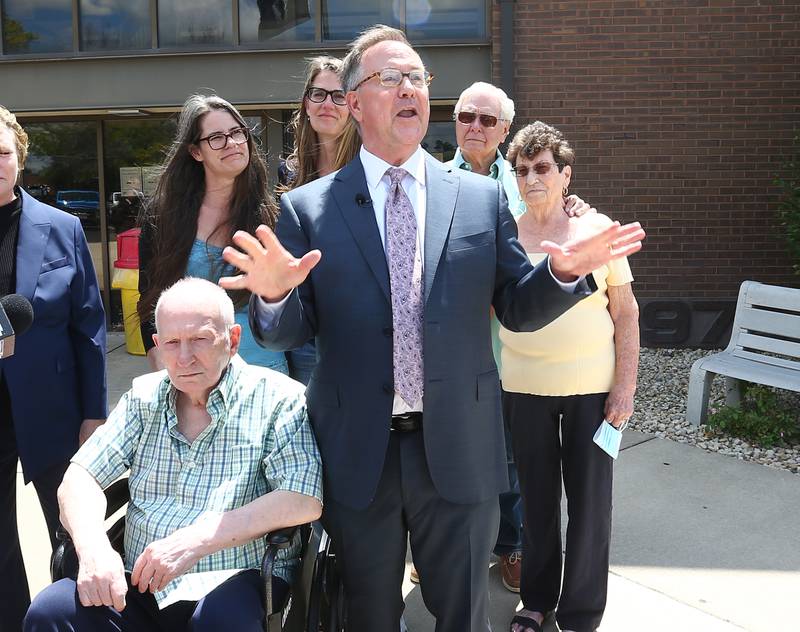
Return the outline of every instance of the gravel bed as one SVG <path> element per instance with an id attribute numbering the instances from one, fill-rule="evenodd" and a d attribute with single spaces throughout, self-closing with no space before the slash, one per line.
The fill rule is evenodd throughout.
<path id="1" fill-rule="evenodd" d="M 689 424 L 685 419 L 686 401 L 690 368 L 694 361 L 712 352 L 705 350 L 642 348 L 641 352 L 634 414 L 628 428 L 696 446 L 705 450 L 767 465 L 800 474 L 800 445 L 767 449 L 754 446 L 743 440 L 710 432 L 704 425 L 697 428 Z M 713 382 L 709 399 L 710 409 L 724 405 L 724 379 L 718 376 Z M 800 397 L 793 393 L 787 393 L 786 397 L 800 411 Z"/>

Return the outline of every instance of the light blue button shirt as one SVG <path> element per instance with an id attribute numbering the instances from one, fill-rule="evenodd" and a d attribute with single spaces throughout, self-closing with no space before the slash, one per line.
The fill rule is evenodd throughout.
<path id="1" fill-rule="evenodd" d="M 516 219 L 526 212 L 526 208 L 524 202 L 519 192 L 515 176 L 511 169 L 511 165 L 502 155 L 498 149 L 496 159 L 490 167 L 489 177 L 494 179 L 500 181 L 506 194 L 508 200 L 509 210 Z M 447 165 L 451 167 L 472 171 L 472 167 L 466 160 L 458 147 L 452 160 Z"/>

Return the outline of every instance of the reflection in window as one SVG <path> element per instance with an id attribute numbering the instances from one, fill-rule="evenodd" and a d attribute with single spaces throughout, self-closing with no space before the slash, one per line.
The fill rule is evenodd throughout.
<path id="1" fill-rule="evenodd" d="M 351 40 L 362 31 L 370 26 L 379 23 L 395 26 L 401 26 L 401 8 L 404 0 L 396 0 L 389 2 L 378 0 L 322 0 L 323 24 L 323 39 L 330 40 Z"/>
<path id="2" fill-rule="evenodd" d="M 171 0 L 170 2 L 158 2 L 159 42 L 160 47 L 174 47 L 228 45 L 232 45 L 232 2 L 221 2 L 217 0 Z"/>
<path id="3" fill-rule="evenodd" d="M 244 44 L 273 40 L 284 41 L 310 41 L 314 39 L 315 33 L 314 14 L 315 0 L 238 0 L 239 6 L 240 41 Z"/>
<path id="4" fill-rule="evenodd" d="M 61 123 L 30 123 L 24 125 L 30 140 L 29 153 L 23 173 L 23 187 L 41 201 L 76 216 L 80 219 L 90 245 L 94 265 L 102 288 L 103 278 L 99 225 L 100 221 L 99 184 L 97 162 L 96 124 L 92 122 L 65 122 Z"/>
<path id="5" fill-rule="evenodd" d="M 72 15 L 71 0 L 2 0 L 2 20 L 4 53 L 10 54 L 67 52 L 72 50 Z"/>
<path id="6" fill-rule="evenodd" d="M 93 51 L 112 50 L 130 50 L 151 48 L 151 40 L 149 0 L 80 0 L 80 32 L 81 50 Z"/>
<path id="7" fill-rule="evenodd" d="M 151 194 L 160 168 L 176 130 L 176 119 L 161 119 L 117 121 L 104 122 L 104 168 L 107 199 L 107 223 L 110 248 L 117 234 L 134 226 L 146 196 Z"/>
<path id="8" fill-rule="evenodd" d="M 453 121 L 446 122 L 430 122 L 428 128 L 426 135 L 423 139 L 421 144 L 424 149 L 442 162 L 449 162 L 454 156 L 457 145 Z"/>
<path id="9" fill-rule="evenodd" d="M 409 39 L 462 39 L 467 38 L 486 39 L 486 0 L 405 0 L 406 8 L 406 31 Z"/>

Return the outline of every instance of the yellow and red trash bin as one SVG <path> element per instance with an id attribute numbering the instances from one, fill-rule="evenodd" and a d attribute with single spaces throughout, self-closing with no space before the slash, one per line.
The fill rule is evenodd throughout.
<path id="1" fill-rule="evenodd" d="M 122 309 L 127 352 L 134 355 L 146 355 L 141 337 L 140 324 L 137 311 L 137 304 L 140 296 L 138 291 L 139 273 L 138 244 L 140 229 L 136 228 L 117 234 L 117 258 L 114 263 L 114 270 L 112 280 L 112 288 L 121 290 Z"/>

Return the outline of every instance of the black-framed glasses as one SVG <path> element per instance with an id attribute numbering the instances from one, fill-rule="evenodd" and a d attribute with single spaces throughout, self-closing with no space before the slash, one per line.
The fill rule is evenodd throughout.
<path id="1" fill-rule="evenodd" d="M 206 137 L 198 139 L 198 143 L 202 141 L 206 141 L 212 150 L 220 150 L 226 147 L 229 139 L 235 144 L 239 145 L 248 141 L 250 134 L 248 129 L 244 127 L 239 127 L 226 133 L 220 132 L 213 133 Z"/>
<path id="2" fill-rule="evenodd" d="M 550 174 L 554 168 L 560 171 L 563 167 L 555 163 L 546 161 L 542 161 L 536 163 L 530 167 L 523 165 L 512 168 L 511 171 L 514 173 L 516 177 L 524 179 L 532 172 L 539 176 L 542 176 Z"/>
<path id="3" fill-rule="evenodd" d="M 479 114 L 475 112 L 461 111 L 456 114 L 455 117 L 457 121 L 465 125 L 472 125 L 476 118 L 480 121 L 481 126 L 488 128 L 494 128 L 497 124 L 499 120 L 504 121 L 505 119 L 500 118 L 487 114 Z"/>
<path id="4" fill-rule="evenodd" d="M 430 84 L 435 76 L 425 70 L 414 70 L 407 72 L 403 72 L 398 69 L 388 68 L 375 72 L 362 79 L 352 90 L 356 90 L 362 85 L 373 78 L 378 77 L 382 86 L 386 87 L 395 88 L 401 85 L 403 78 L 407 77 L 414 88 L 422 88 Z"/>
<path id="5" fill-rule="evenodd" d="M 316 103 L 323 103 L 327 98 L 329 94 L 332 102 L 336 105 L 342 106 L 346 105 L 345 93 L 342 89 L 332 90 L 328 90 L 318 87 L 311 87 L 306 90 L 305 97 L 310 101 Z"/>

